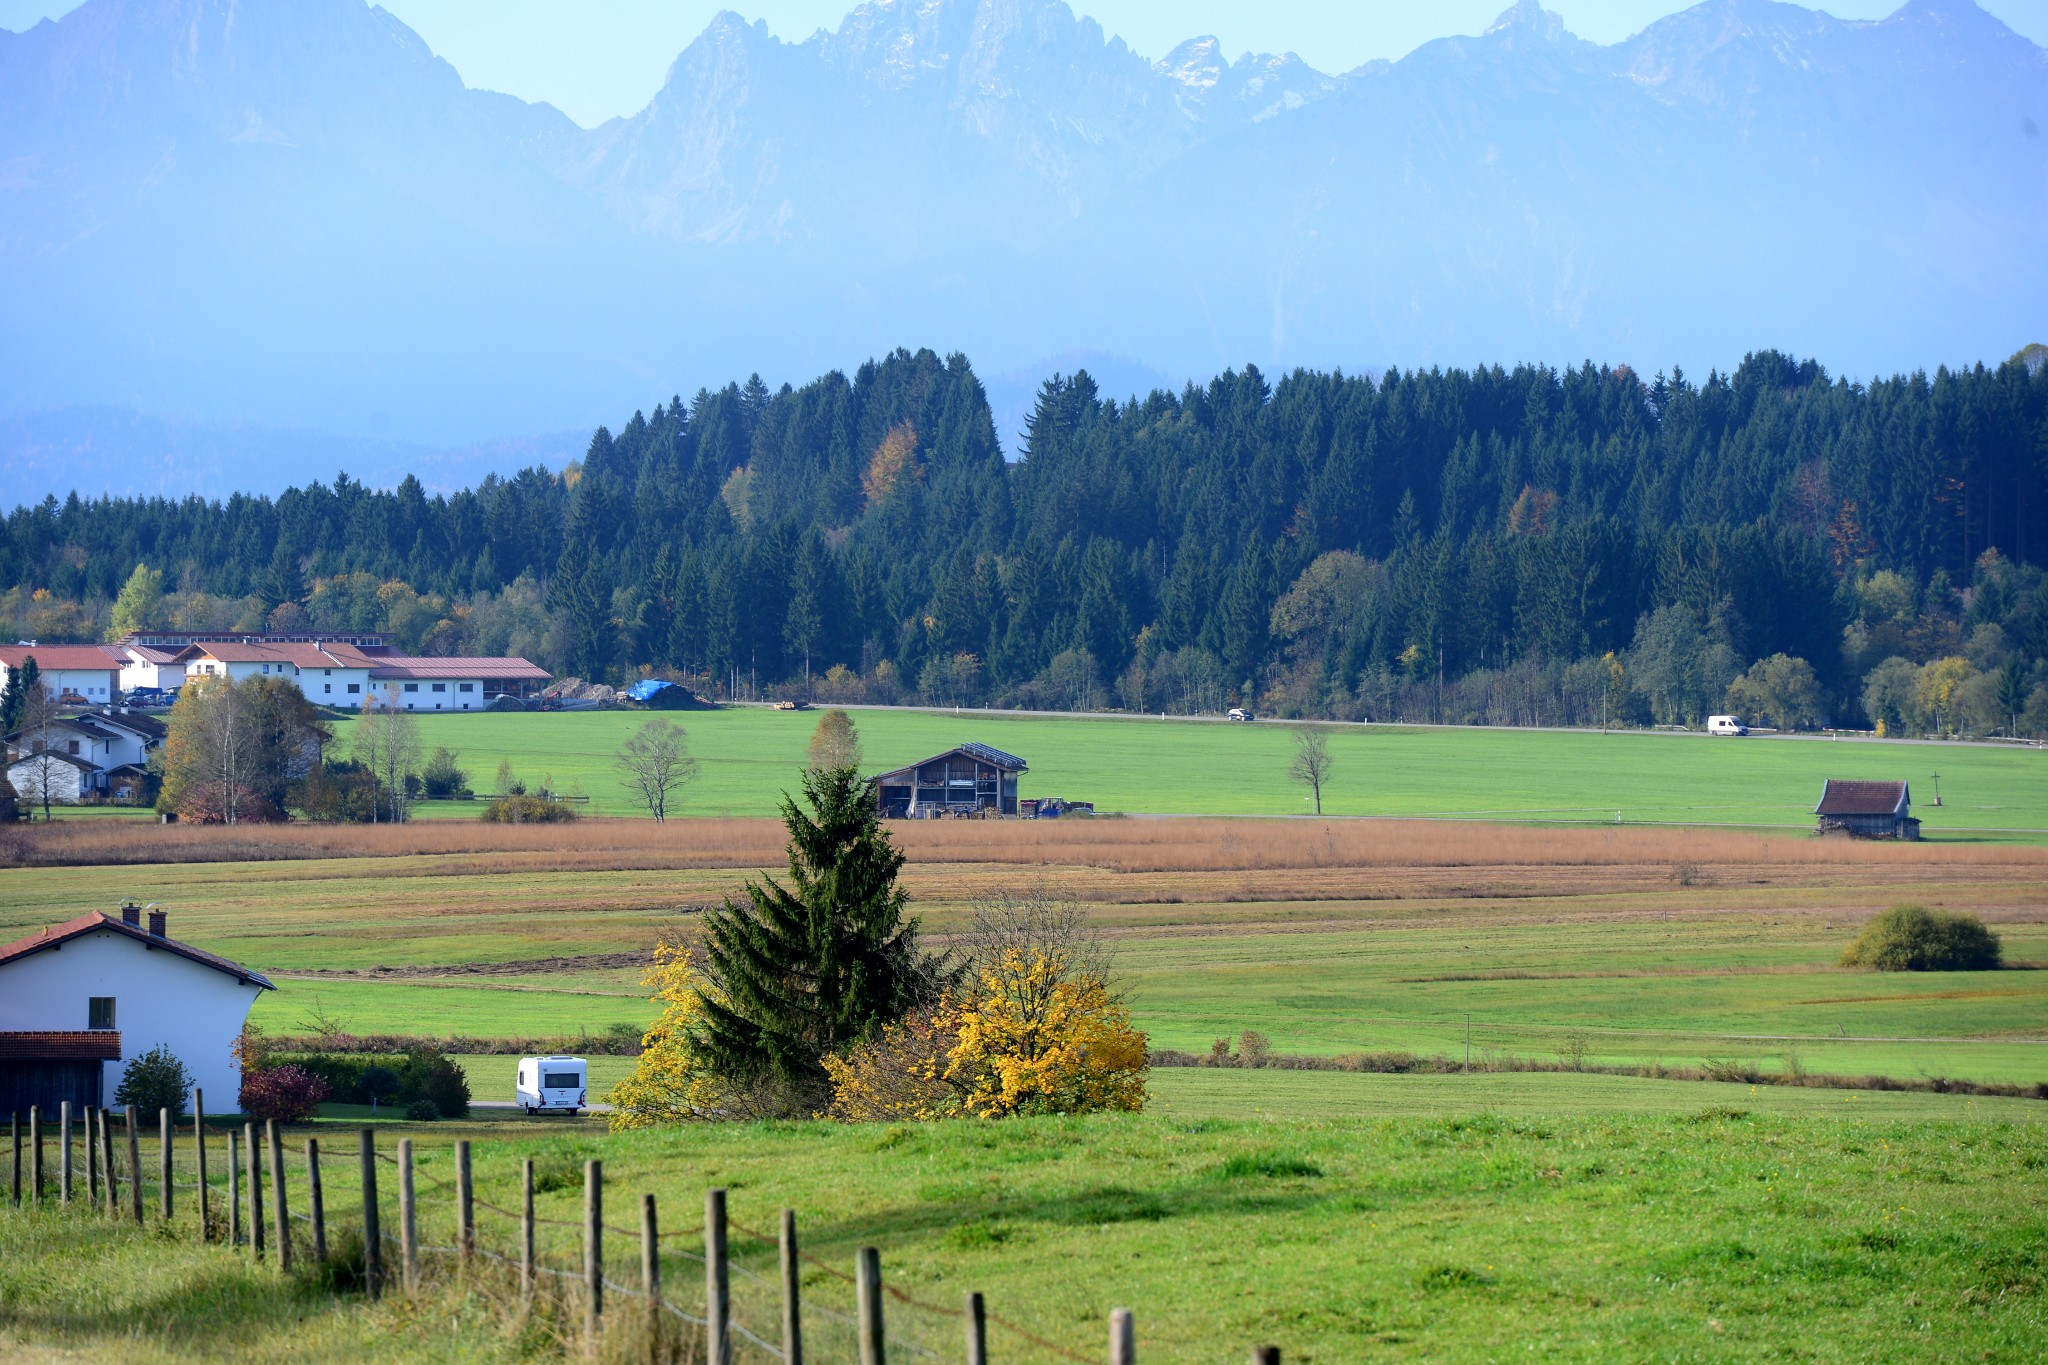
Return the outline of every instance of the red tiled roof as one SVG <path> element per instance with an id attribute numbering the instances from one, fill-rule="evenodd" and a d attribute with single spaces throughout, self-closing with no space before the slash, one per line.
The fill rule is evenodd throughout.
<path id="1" fill-rule="evenodd" d="M 144 663 L 161 665 L 174 662 L 182 651 L 177 648 L 131 644 L 124 647 L 134 658 Z"/>
<path id="2" fill-rule="evenodd" d="M 118 671 L 125 661 L 123 656 L 107 647 L 92 645 L 0 645 L 0 663 L 11 669 L 20 667 L 28 657 L 34 657 L 43 673 L 58 670 L 98 670 Z"/>
<path id="3" fill-rule="evenodd" d="M 114 1030 L 88 1031 L 0 1031 L 0 1060 L 40 1062 L 51 1061 L 98 1061 L 119 1060 L 122 1054 L 119 1032 Z"/>
<path id="4" fill-rule="evenodd" d="M 402 656 L 382 656 L 374 659 L 373 679 L 465 679 L 507 681 L 543 681 L 552 677 L 547 671 L 522 658 L 477 658 Z"/>
<path id="5" fill-rule="evenodd" d="M 99 912 L 90 913 L 58 925 L 48 926 L 37 933 L 0 947 L 0 966 L 98 930 L 111 930 L 151 946 L 163 949 L 266 989 L 276 989 L 268 979 L 231 961 L 170 938 L 152 936 L 144 927 L 129 924 L 120 918 Z"/>
<path id="6" fill-rule="evenodd" d="M 46 758 L 75 767 L 82 773 L 88 774 L 99 771 L 99 765 L 79 756 L 52 749 L 22 751 L 17 743 L 15 747 L 16 756 L 8 762 L 9 769 Z"/>
<path id="7" fill-rule="evenodd" d="M 1909 804 L 1908 784 L 1902 781 L 1861 781 L 1828 779 L 1825 784 L 1823 796 L 1814 813 L 1825 816 L 1871 816 L 1892 815 Z"/>

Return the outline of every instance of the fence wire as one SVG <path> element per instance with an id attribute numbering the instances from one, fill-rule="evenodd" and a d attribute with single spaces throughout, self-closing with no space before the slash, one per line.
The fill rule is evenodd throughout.
<path id="1" fill-rule="evenodd" d="M 251 1148 L 244 1131 L 207 1125 L 207 1179 L 200 1183 L 196 1125 L 189 1120 L 173 1129 L 171 1182 L 178 1219 L 192 1219 L 200 1198 L 211 1202 L 213 1236 L 248 1254 L 260 1228 L 265 1258 L 275 1258 L 276 1188 L 265 1137 L 259 1130 L 255 1146 L 261 1189 L 260 1207 L 247 1179 Z M 137 1123 L 138 1171 L 129 1167 L 125 1126 L 111 1114 L 109 1143 L 92 1142 L 93 1166 L 86 1167 L 82 1120 L 72 1130 L 72 1201 L 125 1220 L 130 1217 L 136 1186 L 144 1192 L 144 1220 L 161 1222 L 163 1179 L 158 1125 Z M 727 1256 L 728 1320 L 735 1355 L 781 1362 L 782 1281 L 746 1263 L 749 1256 L 778 1254 L 780 1237 L 727 1218 L 728 1235 L 751 1249 L 730 1248 Z M 885 1348 L 900 1359 L 952 1359 L 960 1352 L 962 1309 L 929 1302 L 885 1280 L 881 1288 L 894 1312 L 884 1312 Z M 426 1238 L 427 1228 L 458 1230 L 460 1191 L 455 1183 L 430 1172 L 417 1152 L 412 1166 L 417 1255 L 462 1264 L 462 1248 Z M 534 1210 L 536 1238 L 531 1273 L 572 1291 L 588 1283 L 582 1262 L 584 1221 L 551 1216 Z M 706 1255 L 686 1243 L 702 1243 L 703 1224 L 659 1232 L 657 1257 L 690 1267 L 678 1280 L 662 1274 L 658 1306 L 665 1315 L 695 1330 L 707 1327 L 700 1298 L 678 1299 L 670 1285 L 700 1285 Z M 356 1148 L 338 1144 L 321 1152 L 326 1232 L 330 1239 L 359 1228 L 362 1189 Z M 818 1360 L 853 1359 L 858 1353 L 859 1320 L 812 1292 L 798 1299 L 806 1353 Z M 305 1143 L 283 1141 L 284 1183 L 296 1254 L 311 1255 Z M 402 1200 L 397 1182 L 377 1182 L 381 1274 L 395 1288 L 402 1278 Z M 486 1246 L 486 1217 L 505 1221 L 515 1235 L 527 1216 L 472 1192 L 473 1257 L 518 1275 L 523 1260 Z M 1062 1361 L 1089 1362 L 1096 1358 L 1060 1345 L 997 1313 L 984 1311 L 987 1327 L 1013 1338 L 1012 1345 Z M 856 1277 L 807 1250 L 797 1252 L 804 1269 L 850 1291 Z M 44 1162 L 45 1200 L 54 1203 L 63 1157 L 61 1129 L 53 1122 L 43 1130 L 59 1151 Z M 604 1275 L 602 1289 L 623 1302 L 646 1303 L 644 1289 Z M 641 1230 L 602 1221 L 603 1232 L 637 1250 Z M 376 1149 L 379 1167 L 401 1168 L 397 1155 Z M 230 1134 L 237 1140 L 232 1164 L 219 1148 Z M 240 1208 L 236 1228 L 229 1225 L 231 1190 Z M 544 1327 L 567 1347 L 575 1345 L 561 1330 Z M 443 1159 L 449 1154 L 437 1148 L 426 1159 Z M 756 1324 L 776 1324 L 765 1336 Z"/>

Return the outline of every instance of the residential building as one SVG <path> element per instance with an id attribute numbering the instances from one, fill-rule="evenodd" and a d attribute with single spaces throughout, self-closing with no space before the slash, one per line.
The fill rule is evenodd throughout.
<path id="1" fill-rule="evenodd" d="M 124 904 L 119 917 L 93 912 L 0 947 L 0 1040 L 15 1032 L 44 1038 L 83 1032 L 116 1036 L 113 1060 L 128 1061 L 161 1045 L 187 1066 L 207 1096 L 209 1112 L 228 1112 L 238 1106 L 240 1074 L 231 1049 L 259 992 L 276 988 L 261 974 L 169 937 L 165 912 L 152 909 L 145 928 L 139 907 Z M 94 1103 L 110 1104 L 121 1074 L 119 1066 L 103 1069 Z M 0 1072 L 4 1072 L 7 1047 L 0 1042 Z"/>
<path id="2" fill-rule="evenodd" d="M 107 705 L 119 698 L 121 666 L 125 657 L 106 645 L 0 645 L 0 687 L 4 687 L 14 671 L 22 667 L 30 657 L 35 658 L 44 689 L 62 703 L 80 705 Z"/>

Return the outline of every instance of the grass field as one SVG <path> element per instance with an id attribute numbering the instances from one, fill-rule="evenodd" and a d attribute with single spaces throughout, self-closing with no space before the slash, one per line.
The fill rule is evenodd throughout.
<path id="1" fill-rule="evenodd" d="M 847 1270 L 857 1246 L 879 1246 L 886 1278 L 934 1311 L 888 1302 L 892 1358 L 957 1357 L 960 1294 L 980 1289 L 995 1314 L 1069 1351 L 1098 1359 L 1110 1307 L 1134 1309 L 1143 1359 L 1241 1360 L 1255 1343 L 1279 1343 L 1289 1361 L 1492 1360 L 1510 1352 L 1565 1359 L 2033 1360 L 2048 1328 L 2048 1130 L 1985 1115 L 1937 1119 L 1840 1113 L 1785 1115 L 1708 1087 L 1672 1087 L 1702 1102 L 1680 1113 L 1488 1112 L 1424 1116 L 1221 1120 L 1164 1108 L 1146 1116 L 901 1128 L 791 1124 L 681 1129 L 599 1138 L 586 1125 L 497 1123 L 384 1129 L 383 1146 L 405 1131 L 418 1143 L 422 1242 L 449 1246 L 450 1139 L 472 1138 L 479 1201 L 516 1207 L 519 1160 L 536 1160 L 541 1215 L 574 1222 L 584 1157 L 604 1157 L 609 1221 L 630 1223 L 641 1192 L 655 1194 L 669 1228 L 688 1229 L 709 1185 L 730 1190 L 737 1322 L 775 1336 L 774 1248 L 748 1236 L 793 1207 L 808 1253 Z M 459 1281 L 441 1268 L 423 1296 L 369 1305 L 278 1276 L 229 1251 L 82 1216 L 0 1212 L 0 1349 L 12 1358 L 519 1359 L 550 1352 L 490 1273 Z M 814 1359 L 843 1359 L 850 1289 L 820 1268 L 805 1272 L 806 1330 Z M 360 1202 L 351 1160 L 327 1163 L 327 1206 L 339 1222 Z M 664 1278 L 686 1312 L 701 1307 L 701 1270 L 677 1253 Z M 543 1226 L 542 1262 L 572 1267 L 580 1254 L 573 1227 Z M 990 1335 L 1000 1360 L 1052 1358 L 1000 1325 Z M 607 1246 L 610 1273 L 632 1282 L 637 1248 L 629 1232 Z M 486 1208 L 479 1232 L 485 1250 L 510 1251 L 513 1229 Z M 346 1156 L 350 1132 L 324 1133 L 326 1149 Z"/>
<path id="2" fill-rule="evenodd" d="M 1136 1019 L 1158 1046 L 1205 1052 L 1211 1039 L 1258 1028 L 1284 1053 L 1398 1050 L 1463 1058 L 1468 1028 L 1475 1059 L 1580 1056 L 1590 1064 L 1705 1064 L 2032 1084 L 2048 1080 L 2048 970 L 1959 975 L 1850 973 L 1834 963 L 1871 912 L 1907 901 L 1981 913 L 2003 934 L 2010 963 L 2048 963 L 2048 851 L 2023 846 L 1869 845 L 1683 830 L 1539 830 L 1400 823 L 1154 820 L 1038 823 L 933 822 L 899 826 L 913 903 L 939 941 L 962 924 L 975 897 L 1034 885 L 1077 898 L 1116 947 Z M 301 1032 L 318 1015 L 360 1031 L 491 1037 L 572 1035 L 648 1019 L 640 966 L 658 935 L 694 936 L 699 912 L 775 861 L 781 830 L 770 822 L 591 822 L 561 830 L 432 825 L 380 830 L 46 829 L 50 857 L 97 861 L 11 868 L 0 937 L 134 896 L 169 906 L 173 933 L 273 974 L 282 989 L 262 996 L 254 1017 L 273 1032 Z M 145 861 L 108 865 L 123 850 Z"/>
<path id="3" fill-rule="evenodd" d="M 1909 780 L 1928 835 L 2048 839 L 2048 750 L 1805 739 L 1712 740 L 1700 735 L 1525 731 L 1342 725 L 1329 728 L 1336 775 L 1323 800 L 1327 814 L 1354 816 L 1456 816 L 1572 823 L 1650 822 L 1811 828 L 1811 812 L 1828 777 Z M 1024 794 L 1093 801 L 1104 811 L 1203 815 L 1300 815 L 1307 811 L 1302 791 L 1287 780 L 1292 727 L 1135 718 L 1025 717 L 899 709 L 854 711 L 871 771 L 909 763 L 973 739 L 1025 757 Z M 587 795 L 594 812 L 627 815 L 640 813 L 611 764 L 615 749 L 648 717 L 642 712 L 430 715 L 419 719 L 423 744 L 455 749 L 479 791 L 488 788 L 502 759 L 531 785 L 548 776 L 557 790 Z M 669 716 L 687 729 L 702 774 L 684 795 L 684 812 L 693 815 L 773 816 L 782 790 L 792 790 L 818 713 L 741 707 Z M 469 817 L 476 809 L 465 802 L 427 805 L 427 814 Z M 1937 771 L 1943 805 L 1931 806 Z M 336 727 L 344 745 L 351 721 Z"/>

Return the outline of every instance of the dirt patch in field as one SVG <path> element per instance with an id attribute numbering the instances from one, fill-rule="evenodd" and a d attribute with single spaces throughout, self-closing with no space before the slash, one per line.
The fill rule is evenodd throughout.
<path id="1" fill-rule="evenodd" d="M 536 958 L 513 962 L 378 966 L 355 969 L 309 969 L 278 972 L 273 974 L 295 979 L 376 980 L 409 980 L 444 978 L 540 975 L 546 973 L 637 968 L 644 968 L 651 959 L 646 951 Z"/>

